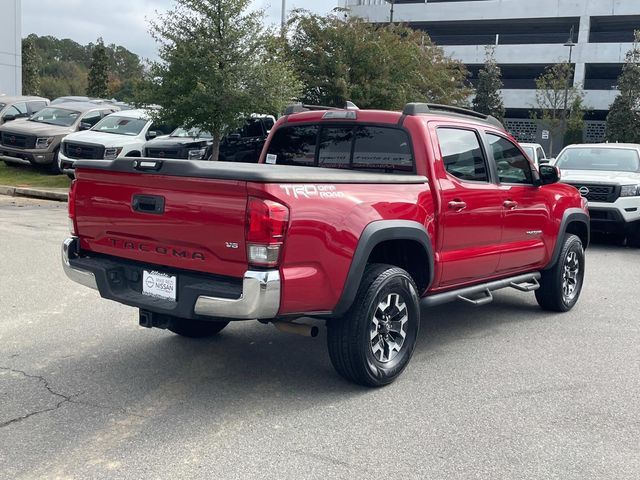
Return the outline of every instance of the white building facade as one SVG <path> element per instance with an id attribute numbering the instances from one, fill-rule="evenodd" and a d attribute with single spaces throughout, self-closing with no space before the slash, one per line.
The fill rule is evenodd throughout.
<path id="1" fill-rule="evenodd" d="M 19 95 L 22 93 L 21 50 L 21 0 L 2 0 L 0 3 L 0 18 L 2 19 L 0 27 L 0 95 Z"/>
<path id="2" fill-rule="evenodd" d="M 569 59 L 570 48 L 565 45 L 573 33 L 571 60 L 575 70 L 574 83 L 584 88 L 586 106 L 590 109 L 585 137 L 586 141 L 600 141 L 604 132 L 604 119 L 617 93 L 615 86 L 627 53 L 632 47 L 634 29 L 640 30 L 640 0 L 395 0 L 393 7 L 393 20 L 424 31 L 452 57 L 466 64 L 474 81 L 485 59 L 485 45 L 496 45 L 495 57 L 502 70 L 504 83 L 503 98 L 507 109 L 508 127 L 523 140 L 535 140 L 535 125 L 529 120 L 529 111 L 535 108 L 535 79 L 549 66 Z M 390 0 L 346 0 L 351 13 L 375 23 L 389 22 L 392 9 Z"/>

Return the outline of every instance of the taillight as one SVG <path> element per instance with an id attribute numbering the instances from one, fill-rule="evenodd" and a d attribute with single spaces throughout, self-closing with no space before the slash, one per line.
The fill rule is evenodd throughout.
<path id="1" fill-rule="evenodd" d="M 73 180 L 70 187 L 68 195 L 68 209 L 69 225 L 69 229 L 72 235 L 77 236 L 76 219 L 76 204 L 75 200 L 76 180 Z"/>
<path id="2" fill-rule="evenodd" d="M 273 267 L 279 264 L 281 251 L 289 220 L 289 211 L 286 206 L 276 202 L 253 197 L 249 197 L 248 203 L 246 232 L 247 252 L 248 261 L 250 265 L 265 267 Z"/>

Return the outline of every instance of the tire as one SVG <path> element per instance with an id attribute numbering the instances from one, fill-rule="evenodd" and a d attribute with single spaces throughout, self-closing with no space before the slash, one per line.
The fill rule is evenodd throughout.
<path id="1" fill-rule="evenodd" d="M 558 261 L 551 269 L 542 272 L 542 277 L 540 281 L 540 288 L 535 292 L 536 300 L 543 310 L 559 312 L 566 312 L 572 309 L 578 301 L 584 282 L 585 260 L 584 250 L 580 238 L 571 234 L 565 237 Z"/>
<path id="2" fill-rule="evenodd" d="M 396 380 L 408 364 L 414 351 L 420 324 L 419 299 L 414 281 L 406 271 L 390 265 L 373 264 L 367 266 L 353 305 L 344 317 L 330 320 L 327 325 L 327 340 L 330 359 L 337 372 L 346 379 L 355 383 L 370 387 L 381 387 L 389 384 Z M 404 337 L 398 332 L 404 332 Z"/>
<path id="3" fill-rule="evenodd" d="M 16 168 L 17 167 L 21 165 L 18 163 L 8 161 L 4 161 L 5 165 L 8 167 Z"/>
<path id="4" fill-rule="evenodd" d="M 50 164 L 46 165 L 43 165 L 43 166 L 47 173 L 51 174 L 52 175 L 58 175 L 62 173 L 59 155 L 59 150 L 55 150 L 53 160 Z"/>
<path id="5" fill-rule="evenodd" d="M 190 338 L 205 338 L 213 336 L 217 334 L 225 328 L 230 322 L 217 322 L 189 319 L 177 318 L 173 318 L 168 326 L 168 330 L 178 335 Z"/>
<path id="6" fill-rule="evenodd" d="M 636 225 L 634 225 L 629 233 L 628 232 L 627 239 L 627 245 L 632 248 L 640 248 L 640 226 Z"/>

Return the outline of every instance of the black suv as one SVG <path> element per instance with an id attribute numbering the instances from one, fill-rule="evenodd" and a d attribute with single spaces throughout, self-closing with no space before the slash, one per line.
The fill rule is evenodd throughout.
<path id="1" fill-rule="evenodd" d="M 263 115 L 250 117 L 242 128 L 224 138 L 221 142 L 219 160 L 224 161 L 250 163 L 257 163 L 264 144 L 269 133 L 275 122 L 275 117 Z M 169 136 L 158 138 L 145 143 L 143 155 L 149 158 L 166 158 L 196 160 L 211 160 L 212 152 L 212 138 L 211 134 L 194 129 L 190 131 L 180 127 Z"/>

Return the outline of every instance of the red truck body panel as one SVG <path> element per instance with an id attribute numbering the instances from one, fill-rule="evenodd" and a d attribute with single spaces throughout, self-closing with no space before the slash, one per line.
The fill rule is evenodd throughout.
<path id="1" fill-rule="evenodd" d="M 246 182 L 151 175 L 129 175 L 122 173 L 97 170 L 85 170 L 78 173 L 78 180 L 75 189 L 76 205 L 76 222 L 79 228 L 81 248 L 94 252 L 151 264 L 237 277 L 241 277 L 247 269 L 246 250 L 244 246 L 245 215 L 247 199 Z M 158 195 L 165 198 L 165 211 L 163 215 L 145 214 L 132 210 L 132 197 L 137 194 Z M 225 241 L 238 243 L 238 249 L 225 248 Z"/>

